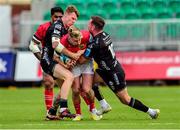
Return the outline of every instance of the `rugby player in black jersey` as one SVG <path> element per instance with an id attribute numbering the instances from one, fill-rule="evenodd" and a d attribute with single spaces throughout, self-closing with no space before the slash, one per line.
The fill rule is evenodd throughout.
<path id="1" fill-rule="evenodd" d="M 53 59 L 54 53 L 55 51 L 59 53 L 63 53 L 69 56 L 74 59 L 78 59 L 81 54 L 79 53 L 76 54 L 69 51 L 60 43 L 60 38 L 67 33 L 68 28 L 74 24 L 77 19 L 77 18 L 79 15 L 79 13 L 75 6 L 69 5 L 71 6 L 68 6 L 64 14 L 61 19 L 59 19 L 52 24 L 48 29 L 45 36 L 44 41 L 44 45 L 42 49 L 42 54 L 40 62 L 43 70 L 46 73 L 52 76 L 56 79 L 56 82 L 61 89 L 58 94 L 60 110 L 59 111 L 59 116 L 62 118 L 66 117 L 70 117 L 71 118 L 75 116 L 74 114 L 71 114 L 67 108 L 68 108 L 67 103 L 68 94 L 74 79 L 73 75 L 70 71 L 66 69 Z M 49 109 L 48 115 L 49 114 L 51 118 L 52 115 L 56 116 L 56 110 L 52 109 Z M 62 86 L 61 83 L 62 79 L 63 81 Z"/>
<path id="2" fill-rule="evenodd" d="M 117 60 L 113 49 L 113 45 L 109 34 L 103 31 L 103 26 L 104 28 L 105 23 L 104 19 L 98 16 L 92 16 L 88 24 L 88 28 L 93 37 L 88 46 L 85 52 L 83 57 L 80 58 L 80 59 L 82 63 L 86 61 L 86 59 L 90 57 L 94 59 L 98 65 L 99 69 L 96 69 L 97 74 L 96 75 L 95 82 L 99 82 L 101 78 L 115 94 L 122 103 L 138 110 L 149 114 L 152 119 L 156 119 L 161 111 L 158 109 L 154 109 L 150 108 L 145 105 L 140 101 L 130 96 L 129 95 L 127 89 L 125 78 L 125 74 L 123 69 L 120 64 Z M 96 80 L 98 79 L 99 81 Z"/>

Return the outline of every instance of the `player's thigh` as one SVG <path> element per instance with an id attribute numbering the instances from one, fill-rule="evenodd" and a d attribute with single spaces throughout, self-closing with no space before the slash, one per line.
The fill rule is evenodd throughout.
<path id="1" fill-rule="evenodd" d="M 73 79 L 73 75 L 69 70 L 58 64 L 57 63 L 54 67 L 54 71 L 53 76 L 59 79 L 65 79 L 63 80 L 70 79 L 72 80 Z"/>
<path id="2" fill-rule="evenodd" d="M 104 82 L 100 75 L 96 72 L 94 74 L 93 83 L 104 83 Z"/>
<path id="3" fill-rule="evenodd" d="M 72 86 L 72 90 L 74 93 L 78 93 L 80 90 L 80 85 L 81 87 L 80 80 L 80 76 L 76 77 L 75 76 Z"/>
<path id="4" fill-rule="evenodd" d="M 91 87 L 92 89 L 93 77 L 95 75 L 92 74 L 82 74 L 82 89 L 86 91 L 90 91 Z"/>

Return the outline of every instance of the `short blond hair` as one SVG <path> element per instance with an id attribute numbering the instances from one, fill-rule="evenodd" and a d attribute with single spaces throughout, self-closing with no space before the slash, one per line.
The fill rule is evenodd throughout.
<path id="1" fill-rule="evenodd" d="M 64 12 L 69 13 L 73 13 L 74 12 L 77 16 L 78 18 L 79 16 L 79 12 L 77 8 L 75 8 L 77 7 L 73 5 L 69 5 L 66 9 L 66 11 Z"/>
<path id="2" fill-rule="evenodd" d="M 78 27 L 72 26 L 70 28 L 69 26 L 68 32 L 70 37 L 73 38 L 79 39 L 82 38 L 82 33 L 81 35 L 80 29 L 76 28 Z"/>

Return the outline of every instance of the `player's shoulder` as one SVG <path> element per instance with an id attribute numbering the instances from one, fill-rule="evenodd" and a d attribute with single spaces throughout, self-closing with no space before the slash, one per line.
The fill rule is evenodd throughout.
<path id="1" fill-rule="evenodd" d="M 81 33 L 84 39 L 89 39 L 90 37 L 90 32 L 87 30 L 81 30 Z"/>
<path id="2" fill-rule="evenodd" d="M 105 32 L 102 32 L 100 38 L 101 43 L 105 43 L 103 44 L 108 45 L 111 43 L 112 43 L 111 38 L 109 34 Z"/>
<path id="3" fill-rule="evenodd" d="M 67 44 L 67 42 L 68 34 L 64 35 L 63 38 L 62 36 L 60 40 L 63 45 Z"/>
<path id="4" fill-rule="evenodd" d="M 49 20 L 48 22 L 46 22 L 42 24 L 39 25 L 39 27 L 44 28 L 48 27 L 52 24 L 51 23 Z"/>

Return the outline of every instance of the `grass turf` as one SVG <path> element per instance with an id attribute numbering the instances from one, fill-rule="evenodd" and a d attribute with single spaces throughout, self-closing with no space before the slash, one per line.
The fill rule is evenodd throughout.
<path id="1" fill-rule="evenodd" d="M 112 111 L 104 115 L 102 120 L 98 121 L 94 121 L 90 119 L 90 115 L 84 102 L 82 101 L 83 120 L 78 122 L 72 121 L 68 119 L 59 121 L 45 121 L 45 110 L 43 98 L 43 88 L 28 88 L 6 89 L 0 89 L 0 129 L 180 129 L 180 87 L 169 87 L 129 87 L 128 90 L 130 95 L 140 100 L 145 104 L 154 108 L 159 108 L 161 111 L 159 119 L 153 120 L 146 114 L 133 109 L 128 107 L 121 104 L 109 88 L 102 87 L 101 90 L 106 100 L 110 103 L 112 107 Z M 71 98 L 68 99 L 69 106 L 71 111 L 74 112 L 74 109 L 72 105 Z M 100 108 L 98 103 L 96 100 L 97 108 Z M 54 91 L 57 92 L 57 87 Z"/>

